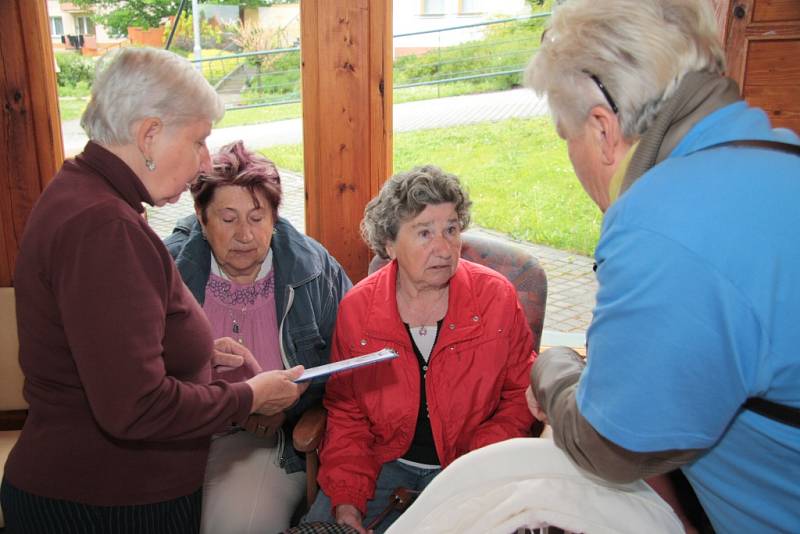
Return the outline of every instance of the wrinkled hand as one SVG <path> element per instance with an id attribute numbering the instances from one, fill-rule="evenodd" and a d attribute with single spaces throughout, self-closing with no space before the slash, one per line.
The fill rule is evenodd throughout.
<path id="1" fill-rule="evenodd" d="M 213 366 L 217 372 L 222 373 L 234 370 L 242 366 L 249 371 L 249 374 L 256 375 L 263 371 L 251 352 L 243 345 L 228 337 L 224 337 L 214 340 L 214 352 L 212 362 Z"/>
<path id="2" fill-rule="evenodd" d="M 253 403 L 251 407 L 251 412 L 258 412 L 265 415 L 273 415 L 286 409 L 296 402 L 300 396 L 309 386 L 308 382 L 298 384 L 293 381 L 300 377 L 304 369 L 302 365 L 288 370 L 273 371 L 263 372 L 249 379 L 247 383 L 253 389 Z"/>
<path id="3" fill-rule="evenodd" d="M 337 523 L 347 525 L 353 528 L 361 534 L 372 534 L 372 530 L 367 530 L 363 527 L 361 514 L 355 506 L 349 504 L 337 505 L 335 512 Z"/>
<path id="4" fill-rule="evenodd" d="M 547 424 L 548 422 L 547 416 L 536 399 L 533 393 L 531 385 L 527 387 L 525 394 L 528 406 L 530 411 L 536 419 L 543 422 Z"/>

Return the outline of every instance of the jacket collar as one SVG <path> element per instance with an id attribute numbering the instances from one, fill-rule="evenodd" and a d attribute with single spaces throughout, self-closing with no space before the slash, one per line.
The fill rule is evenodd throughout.
<path id="1" fill-rule="evenodd" d="M 484 321 L 480 320 L 479 308 L 473 286 L 473 281 L 466 266 L 467 261 L 460 259 L 455 275 L 451 278 L 447 312 L 443 320 L 437 343 L 437 347 L 445 347 L 455 343 L 461 343 L 482 335 Z M 397 272 L 398 268 L 397 261 L 394 260 L 373 274 L 375 287 L 371 300 L 368 304 L 368 310 L 364 332 L 369 337 L 386 340 L 407 339 L 407 335 L 397 308 L 396 292 Z"/>
<path id="2" fill-rule="evenodd" d="M 89 140 L 82 153 L 75 158 L 78 163 L 89 167 L 108 182 L 115 191 L 138 213 L 144 213 L 143 202 L 153 206 L 153 199 L 137 175 L 118 157 L 97 143 Z"/>
<path id="3" fill-rule="evenodd" d="M 273 252 L 273 264 L 278 288 L 288 285 L 296 287 L 320 275 L 322 271 L 322 264 L 318 253 L 309 246 L 307 238 L 298 232 L 286 219 L 279 217 L 275 225 L 275 230 L 270 245 Z M 199 302 L 203 304 L 206 285 L 210 274 L 211 250 L 207 240 L 203 237 L 201 225 L 194 214 L 179 220 L 174 230 L 187 236 L 175 259 L 177 267 L 184 281 Z"/>

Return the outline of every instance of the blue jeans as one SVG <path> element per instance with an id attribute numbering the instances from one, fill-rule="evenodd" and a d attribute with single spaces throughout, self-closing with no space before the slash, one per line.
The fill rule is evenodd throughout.
<path id="1" fill-rule="evenodd" d="M 364 528 L 389 505 L 389 497 L 397 487 L 402 486 L 412 490 L 422 491 L 442 469 L 424 469 L 406 465 L 396 460 L 383 465 L 379 474 L 376 484 L 374 497 L 367 502 L 366 518 L 362 521 Z M 303 518 L 302 522 L 320 521 L 325 522 L 335 522 L 335 516 L 332 515 L 331 502 L 328 496 L 320 489 L 316 498 L 307 515 Z M 375 530 L 376 534 L 383 533 L 401 514 L 393 510 L 380 524 Z"/>

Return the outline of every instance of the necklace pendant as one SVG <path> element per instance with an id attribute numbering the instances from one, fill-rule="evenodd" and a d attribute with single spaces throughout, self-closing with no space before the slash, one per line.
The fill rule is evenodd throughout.
<path id="1" fill-rule="evenodd" d="M 238 334 L 240 333 L 240 327 L 237 321 L 234 318 L 232 329 L 233 333 Z"/>
<path id="2" fill-rule="evenodd" d="M 421 336 L 426 336 L 428 332 L 426 326 L 422 325 L 418 330 L 418 334 Z"/>

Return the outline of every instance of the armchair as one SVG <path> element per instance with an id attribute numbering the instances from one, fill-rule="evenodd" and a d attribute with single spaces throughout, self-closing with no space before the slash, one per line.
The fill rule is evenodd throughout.
<path id="1" fill-rule="evenodd" d="M 17 440 L 26 417 L 28 406 L 22 394 L 24 378 L 20 367 L 18 358 L 19 344 L 18 344 L 14 288 L 0 288 L 0 478 L 2 478 L 5 463 L 10 452 Z M 2 510 L 0 510 L 0 531 L 5 526 Z"/>
<path id="2" fill-rule="evenodd" d="M 507 277 L 516 288 L 517 295 L 533 334 L 534 350 L 539 351 L 544 319 L 547 290 L 547 281 L 544 271 L 535 257 L 521 247 L 513 245 L 488 235 L 469 232 L 463 235 L 461 258 L 492 268 Z M 318 489 L 316 480 L 318 465 L 317 449 L 322 439 L 326 423 L 325 409 L 320 406 L 306 412 L 295 427 L 293 433 L 293 444 L 295 449 L 306 454 L 307 468 L 307 499 L 309 506 L 315 500 Z M 373 273 L 388 262 L 376 256 L 370 263 L 369 274 Z"/>

